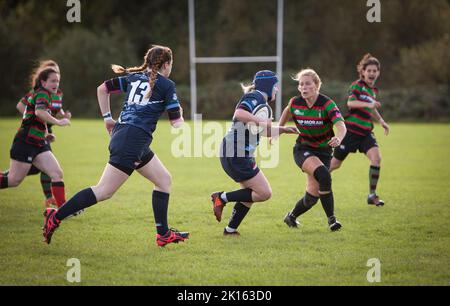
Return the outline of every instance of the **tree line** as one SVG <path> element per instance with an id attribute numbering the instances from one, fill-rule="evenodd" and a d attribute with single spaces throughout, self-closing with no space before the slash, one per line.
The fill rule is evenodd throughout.
<path id="1" fill-rule="evenodd" d="M 290 77 L 302 68 L 311 67 L 318 72 L 324 83 L 323 92 L 336 100 L 344 110 L 348 85 L 357 78 L 356 64 L 365 53 L 369 52 L 378 58 L 382 65 L 380 84 L 383 117 L 393 120 L 450 120 L 450 0 L 381 0 L 381 22 L 369 23 L 365 17 L 369 8 L 366 0 L 285 0 L 283 56 L 283 104 L 287 104 L 289 97 L 297 94 L 297 85 Z M 177 84 L 178 93 L 187 114 L 189 114 L 189 51 L 188 0 L 121 1 L 117 0 L 81 0 L 81 23 L 71 23 L 66 20 L 68 8 L 66 0 L 2 0 L 0 4 L 0 62 L 3 78 L 1 84 L 0 115 L 15 115 L 15 103 L 29 88 L 29 73 L 38 60 L 52 58 L 60 64 L 62 74 L 61 85 L 65 95 L 64 104 L 78 117 L 96 117 L 99 111 L 96 100 L 96 88 L 102 81 L 115 76 L 109 65 L 114 63 L 129 66 L 141 65 L 146 50 L 152 43 L 170 46 L 174 52 L 174 67 L 171 77 Z M 197 47 L 197 56 L 254 56 L 276 54 L 276 0 L 195 0 Z M 275 69 L 275 64 L 211 64 L 198 66 L 198 111 L 207 119 L 225 119 L 230 117 L 237 99 L 241 96 L 240 82 L 249 83 L 254 73 L 260 69 Z M 112 101 L 114 113 L 120 111 L 123 97 L 114 97 Z"/>

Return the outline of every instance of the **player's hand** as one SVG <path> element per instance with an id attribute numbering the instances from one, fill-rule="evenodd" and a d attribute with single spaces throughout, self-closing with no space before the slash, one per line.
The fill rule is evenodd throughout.
<path id="1" fill-rule="evenodd" d="M 49 143 L 51 143 L 55 142 L 56 138 L 57 137 L 53 134 L 50 133 L 46 135 L 45 138 Z"/>
<path id="2" fill-rule="evenodd" d="M 111 118 L 112 119 L 109 119 L 105 120 L 105 126 L 110 136 L 112 133 L 112 131 L 116 123 L 116 121 Z"/>
<path id="3" fill-rule="evenodd" d="M 368 107 L 371 109 L 377 109 L 381 107 L 381 103 L 374 100 L 373 102 L 369 103 L 368 102 Z"/>
<path id="4" fill-rule="evenodd" d="M 58 120 L 57 123 L 58 126 L 66 126 L 70 125 L 70 120 L 66 118 L 65 118 Z"/>
<path id="5" fill-rule="evenodd" d="M 292 126 L 282 126 L 284 127 L 280 127 L 280 134 L 284 133 L 287 134 L 299 134 L 299 133 L 296 127 Z"/>
<path id="6" fill-rule="evenodd" d="M 334 148 L 340 145 L 341 144 L 341 140 L 337 137 L 336 136 L 332 137 L 330 141 L 329 140 L 328 145 Z"/>
<path id="7" fill-rule="evenodd" d="M 381 125 L 384 129 L 386 137 L 389 134 L 390 130 L 390 128 L 388 124 L 384 121 L 384 120 L 380 122 Z"/>
<path id="8" fill-rule="evenodd" d="M 70 111 L 68 109 L 64 114 L 64 118 L 71 119 L 72 115 Z"/>

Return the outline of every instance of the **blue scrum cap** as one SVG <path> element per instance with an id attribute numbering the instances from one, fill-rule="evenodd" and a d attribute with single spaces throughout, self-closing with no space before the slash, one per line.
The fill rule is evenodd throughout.
<path id="1" fill-rule="evenodd" d="M 257 72 L 254 77 L 253 83 L 255 84 L 255 89 L 264 92 L 268 95 L 269 100 L 271 99 L 274 86 L 278 83 L 278 78 L 275 73 L 269 70 L 263 70 Z"/>

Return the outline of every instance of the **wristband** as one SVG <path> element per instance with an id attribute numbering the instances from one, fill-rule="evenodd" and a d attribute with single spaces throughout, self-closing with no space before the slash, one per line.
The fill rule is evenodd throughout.
<path id="1" fill-rule="evenodd" d="M 102 116 L 105 121 L 113 118 L 112 117 L 112 116 L 110 112 L 106 112 L 108 113 L 104 113 Z"/>

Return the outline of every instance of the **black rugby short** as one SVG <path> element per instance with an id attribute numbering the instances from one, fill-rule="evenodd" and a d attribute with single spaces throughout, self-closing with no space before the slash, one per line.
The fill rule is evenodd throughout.
<path id="1" fill-rule="evenodd" d="M 310 157 L 314 156 L 318 158 L 324 164 L 325 168 L 326 166 L 329 170 L 332 157 L 332 152 L 331 148 L 321 149 L 313 148 L 301 145 L 297 143 L 293 149 L 293 153 L 294 159 L 298 167 L 303 171 L 302 167 L 304 162 Z"/>
<path id="2" fill-rule="evenodd" d="M 364 136 L 358 135 L 348 131 L 340 146 L 335 148 L 333 156 L 337 159 L 341 161 L 345 160 L 349 153 L 354 153 L 358 150 L 362 153 L 366 154 L 370 149 L 374 147 L 379 147 L 373 133 L 369 133 L 368 135 Z"/>
<path id="3" fill-rule="evenodd" d="M 130 125 L 122 124 L 115 124 L 109 146 L 110 155 L 109 164 L 129 175 L 131 175 L 135 169 L 138 169 L 146 165 L 154 156 L 154 154 L 149 147 L 153 138 L 148 133 L 141 129 Z"/>
<path id="4" fill-rule="evenodd" d="M 15 138 L 11 147 L 10 152 L 10 158 L 17 161 L 32 164 L 37 155 L 47 151 L 51 151 L 51 148 L 47 141 L 44 145 L 40 147 L 26 143 L 23 139 Z"/>

